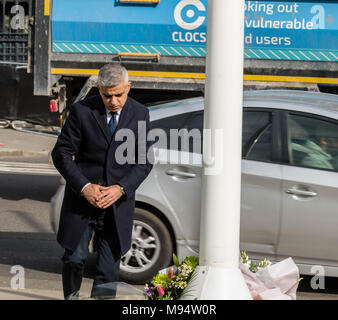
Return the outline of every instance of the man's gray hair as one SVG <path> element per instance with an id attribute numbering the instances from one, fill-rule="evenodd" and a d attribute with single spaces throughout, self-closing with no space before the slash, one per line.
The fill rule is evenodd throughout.
<path id="1" fill-rule="evenodd" d="M 101 86 L 112 87 L 119 85 L 123 80 L 125 84 L 126 87 L 128 83 L 128 73 L 126 69 L 126 68 L 119 64 L 110 63 L 103 66 L 100 70 L 98 75 L 97 86 Z"/>

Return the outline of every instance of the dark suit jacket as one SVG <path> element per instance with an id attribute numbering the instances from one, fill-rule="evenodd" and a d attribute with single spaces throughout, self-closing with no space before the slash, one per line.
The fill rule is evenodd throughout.
<path id="1" fill-rule="evenodd" d="M 76 103 L 71 106 L 69 115 L 52 152 L 53 161 L 56 168 L 66 180 L 65 194 L 61 212 L 57 241 L 65 248 L 75 250 L 86 227 L 90 218 L 100 213 L 100 209 L 94 208 L 81 194 L 82 188 L 89 182 L 108 186 L 119 184 L 124 187 L 125 193 L 119 200 L 106 210 L 105 214 L 111 216 L 111 226 L 116 225 L 122 256 L 130 249 L 135 201 L 135 191 L 152 169 L 152 161 L 146 161 L 138 162 L 138 151 L 148 152 L 151 144 L 145 141 L 145 131 L 138 140 L 138 121 L 144 121 L 147 133 L 150 127 L 149 120 L 149 111 L 146 107 L 129 97 L 121 111 L 117 128 L 112 138 L 109 131 L 106 118 L 106 109 L 99 94 Z M 134 153 L 135 163 L 120 164 L 116 161 L 115 152 L 117 148 L 122 149 L 124 141 L 115 141 L 118 130 L 124 128 L 131 129 L 135 134 Z M 140 143 L 144 148 L 137 147 Z"/>

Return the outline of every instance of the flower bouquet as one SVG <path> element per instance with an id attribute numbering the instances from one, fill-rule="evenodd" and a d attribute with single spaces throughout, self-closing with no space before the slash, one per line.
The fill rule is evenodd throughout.
<path id="1" fill-rule="evenodd" d="M 155 276 L 154 276 L 153 280 L 145 285 L 144 293 L 149 300 L 175 300 L 179 299 L 182 295 L 188 284 L 195 269 L 199 263 L 199 258 L 195 256 L 188 257 L 180 264 L 175 254 L 173 256 L 174 266 L 162 270 Z"/>
<path id="2" fill-rule="evenodd" d="M 300 280 L 298 268 L 291 258 L 289 258 L 272 265 L 271 262 L 266 259 L 257 263 L 250 261 L 245 251 L 242 251 L 239 266 L 251 295 L 254 300 L 292 300 L 296 299 L 296 291 Z M 153 280 L 145 285 L 144 292 L 145 296 L 150 300 L 176 300 L 181 298 L 184 294 L 190 280 L 192 279 L 194 271 L 199 264 L 199 258 L 195 256 L 188 257 L 180 264 L 177 257 L 173 255 L 174 266 L 161 270 L 153 278 Z"/>
<path id="3" fill-rule="evenodd" d="M 291 258 L 288 258 L 272 265 L 271 262 L 265 259 L 258 263 L 250 261 L 245 251 L 241 251 L 241 260 L 239 266 L 252 297 L 255 300 L 296 300 L 296 293 L 298 285 L 302 278 L 299 278 L 299 272 L 298 268 Z"/>

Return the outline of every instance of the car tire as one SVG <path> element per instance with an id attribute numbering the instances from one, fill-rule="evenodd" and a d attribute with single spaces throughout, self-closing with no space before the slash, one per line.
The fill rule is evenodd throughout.
<path id="1" fill-rule="evenodd" d="M 126 255 L 123 256 L 121 260 L 120 271 L 120 280 L 130 283 L 137 284 L 144 284 L 152 279 L 153 276 L 160 270 L 169 266 L 172 260 L 173 248 L 172 240 L 168 229 L 161 219 L 145 209 L 135 208 L 135 212 L 133 229 L 132 242 L 131 248 Z"/>

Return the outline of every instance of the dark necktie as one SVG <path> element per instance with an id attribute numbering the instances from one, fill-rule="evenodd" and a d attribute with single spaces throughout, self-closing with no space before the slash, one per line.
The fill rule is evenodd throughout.
<path id="1" fill-rule="evenodd" d="M 111 135 L 113 135 L 116 129 L 117 125 L 117 112 L 110 112 L 110 113 L 112 116 L 108 124 L 108 125 Z"/>

